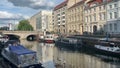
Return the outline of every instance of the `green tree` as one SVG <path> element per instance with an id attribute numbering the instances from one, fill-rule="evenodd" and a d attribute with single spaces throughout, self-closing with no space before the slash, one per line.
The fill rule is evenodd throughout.
<path id="1" fill-rule="evenodd" d="M 21 20 L 18 25 L 18 30 L 25 31 L 33 31 L 33 27 L 30 25 L 28 20 Z"/>

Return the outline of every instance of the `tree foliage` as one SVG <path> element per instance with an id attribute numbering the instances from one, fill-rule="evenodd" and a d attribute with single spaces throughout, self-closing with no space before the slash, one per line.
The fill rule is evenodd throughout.
<path id="1" fill-rule="evenodd" d="M 33 27 L 30 25 L 28 20 L 22 20 L 19 22 L 18 29 L 18 30 L 25 31 L 33 31 Z"/>

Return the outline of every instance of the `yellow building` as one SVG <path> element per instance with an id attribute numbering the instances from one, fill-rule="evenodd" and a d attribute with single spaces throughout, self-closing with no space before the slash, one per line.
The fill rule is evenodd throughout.
<path id="1" fill-rule="evenodd" d="M 28 20 L 32 26 L 34 31 L 35 29 L 36 31 L 36 15 L 33 16 Z"/>
<path id="2" fill-rule="evenodd" d="M 85 23 L 84 21 L 84 32 L 89 33 L 87 34 L 91 33 L 89 34 L 93 33 L 95 34 L 98 33 L 103 33 L 104 27 L 106 26 L 104 26 L 106 23 L 106 6 L 105 8 L 106 4 L 106 3 L 101 0 L 95 0 L 97 1 L 92 1 L 88 2 L 90 1 L 85 2 L 84 17 L 85 21 L 84 19 Z"/>
<path id="3" fill-rule="evenodd" d="M 67 11 L 67 30 L 68 34 L 82 34 L 83 32 L 83 11 L 84 5 L 84 1 L 80 1 L 74 0 L 74 4 L 70 7 L 69 8 L 70 4 L 69 6 L 70 2 L 68 2 L 68 7 L 69 7 Z M 73 3 L 73 1 L 71 0 L 70 1 Z"/>

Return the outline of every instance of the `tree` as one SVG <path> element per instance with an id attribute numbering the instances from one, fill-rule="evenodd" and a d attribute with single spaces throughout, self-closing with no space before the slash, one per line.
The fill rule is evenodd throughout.
<path id="1" fill-rule="evenodd" d="M 33 27 L 30 25 L 28 20 L 22 20 L 19 22 L 18 29 L 18 30 L 25 31 L 33 31 Z"/>

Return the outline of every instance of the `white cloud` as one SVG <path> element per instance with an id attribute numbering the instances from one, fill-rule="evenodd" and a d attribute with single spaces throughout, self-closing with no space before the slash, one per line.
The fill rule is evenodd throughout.
<path id="1" fill-rule="evenodd" d="M 0 11 L 0 18 L 3 19 L 7 19 L 5 18 L 9 19 L 7 18 L 12 19 L 13 18 L 17 19 L 21 19 L 25 18 L 25 19 L 30 17 L 28 16 L 24 16 L 21 14 L 15 14 L 4 11 Z"/>
<path id="2" fill-rule="evenodd" d="M 28 19 L 30 17 L 28 16 L 24 16 L 21 14 L 15 14 L 4 11 L 0 11 L 0 27 L 4 26 L 8 26 L 10 24 L 8 23 L 14 24 L 14 25 L 19 23 L 20 20 L 24 19 Z"/>
<path id="3" fill-rule="evenodd" d="M 0 11 L 0 18 L 10 18 L 14 16 L 12 13 L 9 13 L 5 11 Z"/>

